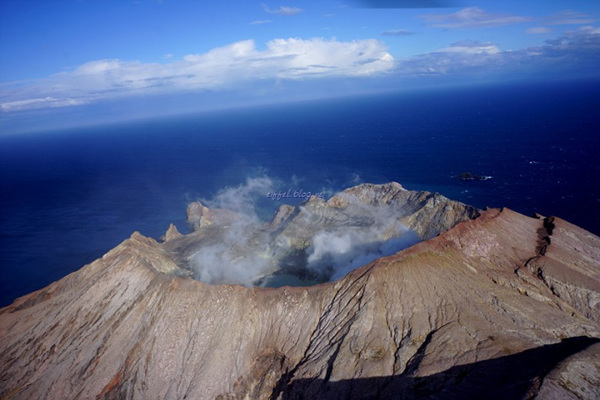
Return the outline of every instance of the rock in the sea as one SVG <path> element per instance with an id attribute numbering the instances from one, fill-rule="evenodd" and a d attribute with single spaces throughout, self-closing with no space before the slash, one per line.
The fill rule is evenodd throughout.
<path id="1" fill-rule="evenodd" d="M 460 180 L 467 181 L 476 180 L 480 181 L 487 180 L 492 178 L 491 176 L 487 176 L 475 174 L 473 174 L 470 172 L 462 172 L 457 176 Z"/>
<path id="2" fill-rule="evenodd" d="M 540 234 L 546 230 L 543 220 L 527 217 L 507 209 L 488 209 L 474 219 L 468 219 L 442 233 L 391 256 L 379 258 L 336 281 L 309 287 L 258 288 L 235 285 L 209 285 L 186 276 L 168 245 L 189 235 L 161 244 L 137 233 L 96 261 L 39 291 L 26 295 L 0 311 L 0 397 L 14 399 L 398 399 L 527 399 L 598 398 L 600 322 L 598 306 L 600 275 L 600 238 L 555 217 L 552 238 L 544 254 L 540 254 Z M 426 206 L 405 221 L 423 224 L 427 217 L 450 212 L 437 196 L 402 193 L 393 187 L 384 188 L 391 191 L 374 194 L 355 188 L 365 201 L 376 203 L 398 196 L 417 196 Z M 346 207 L 343 196 L 333 200 L 335 207 Z M 309 205 L 330 210 L 326 204 Z M 333 214 L 331 218 L 344 218 L 344 214 Z"/>

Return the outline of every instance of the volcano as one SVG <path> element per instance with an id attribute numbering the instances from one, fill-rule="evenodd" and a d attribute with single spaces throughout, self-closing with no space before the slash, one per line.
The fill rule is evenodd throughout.
<path id="1" fill-rule="evenodd" d="M 212 210 L 197 202 L 188 207 L 188 217 L 197 230 L 184 236 L 171 226 L 162 243 L 137 233 L 94 262 L 40 290 L 17 299 L 0 311 L 0 392 L 2 399 L 471 399 L 600 399 L 600 238 L 555 216 L 526 216 L 505 208 L 478 210 L 433 193 L 408 191 L 396 183 L 381 185 L 358 185 L 327 200 L 313 198 L 299 206 L 282 206 L 269 223 L 240 225 L 248 235 L 222 260 L 267 260 L 263 267 L 241 284 L 228 282 L 221 276 L 213 281 L 202 281 L 202 265 L 193 264 L 204 248 L 220 245 L 240 217 L 225 210 Z M 318 233 L 328 232 L 324 242 L 355 229 L 373 235 L 366 252 L 377 257 L 337 278 L 334 269 L 358 258 L 327 256 L 313 263 Z M 267 277 L 283 273 L 311 274 L 318 284 L 305 286 L 260 287 Z M 410 233 L 415 240 L 413 244 L 391 254 L 377 256 L 381 244 Z"/>

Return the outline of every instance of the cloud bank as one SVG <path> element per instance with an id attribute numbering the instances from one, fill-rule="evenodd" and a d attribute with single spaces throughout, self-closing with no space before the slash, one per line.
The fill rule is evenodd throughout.
<path id="1" fill-rule="evenodd" d="M 583 26 L 576 30 L 567 32 L 558 38 L 546 40 L 544 45 L 518 50 L 502 50 L 493 43 L 473 41 L 463 41 L 454 43 L 437 51 L 397 61 L 396 75 L 405 77 L 430 76 L 451 76 L 468 74 L 493 76 L 495 74 L 503 74 L 509 76 L 538 76 L 546 74 L 554 74 L 558 71 L 564 71 L 565 75 L 583 73 L 594 73 L 598 75 L 596 66 L 600 61 L 600 28 L 589 26 Z"/>
<path id="2" fill-rule="evenodd" d="M 190 54 L 180 59 L 167 59 L 162 63 L 146 63 L 113 59 L 95 60 L 44 79 L 0 84 L 0 112 L 19 115 L 19 111 L 57 109 L 135 97 L 139 98 L 156 95 L 221 94 L 228 105 L 233 94 L 258 94 L 266 99 L 271 93 L 287 96 L 305 92 L 312 98 L 337 92 L 400 89 L 410 78 L 418 85 L 420 81 L 414 78 L 453 75 L 457 78 L 486 77 L 491 80 L 499 77 L 532 77 L 536 79 L 545 76 L 589 76 L 597 74 L 600 49 L 600 27 L 585 25 L 546 41 L 543 45 L 513 50 L 501 49 L 497 43 L 464 40 L 450 44 L 435 51 L 401 59 L 394 59 L 382 42 L 372 39 L 353 41 L 342 41 L 321 38 L 303 39 L 296 38 L 271 40 L 260 50 L 252 40 L 240 41 L 199 54 Z M 521 22 L 514 16 L 491 14 L 478 9 L 465 9 L 453 14 L 431 14 L 428 21 L 432 24 L 445 25 L 450 23 L 453 27 L 484 26 Z M 547 26 L 532 27 L 525 31 L 529 34 L 546 34 L 557 24 L 578 23 L 590 20 L 586 15 L 574 13 L 560 13 L 547 20 Z M 411 31 L 394 30 L 383 32 L 383 36 L 408 36 Z M 290 92 L 280 92 L 283 82 Z M 342 82 L 337 87 L 332 82 Z"/>
<path id="3" fill-rule="evenodd" d="M 177 61 L 165 63 L 146 63 L 113 59 L 91 61 L 71 71 L 62 72 L 28 85 L 17 83 L 3 91 L 0 106 L 1 111 L 10 111 L 84 104 L 99 100 L 127 95 L 141 95 L 185 91 L 232 89 L 249 82 L 275 82 L 282 80 L 317 79 L 321 78 L 369 76 L 383 73 L 393 68 L 394 60 L 382 43 L 373 39 L 344 42 L 319 38 L 307 39 L 290 38 L 270 40 L 264 50 L 258 50 L 253 40 L 246 40 L 219 47 L 202 54 L 190 54 Z"/>

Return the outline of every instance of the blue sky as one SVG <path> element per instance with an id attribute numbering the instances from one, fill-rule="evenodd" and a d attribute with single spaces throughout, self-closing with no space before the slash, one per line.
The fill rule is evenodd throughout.
<path id="1" fill-rule="evenodd" d="M 0 3 L 0 126 L 3 132 L 55 127 L 196 111 L 222 107 L 408 89 L 440 85 L 478 84 L 508 80 L 549 80 L 571 78 L 597 79 L 600 62 L 600 2 L 587 0 L 493 0 L 346 0 L 234 1 L 204 2 L 188 0 L 5 0 Z"/>

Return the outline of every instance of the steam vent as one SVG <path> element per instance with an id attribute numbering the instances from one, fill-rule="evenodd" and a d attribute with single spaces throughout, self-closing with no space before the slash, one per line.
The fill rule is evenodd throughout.
<path id="1" fill-rule="evenodd" d="M 396 183 L 377 185 L 365 184 L 350 188 L 326 200 L 314 196 L 298 206 L 282 205 L 268 223 L 232 210 L 209 208 L 199 201 L 190 204 L 186 213 L 195 231 L 183 236 L 171 225 L 162 243 L 136 233 L 101 258 L 42 289 L 22 297 L 0 311 L 0 399 L 600 399 L 600 238 L 555 216 L 525 216 L 505 208 L 479 210 L 434 193 L 409 191 Z"/>

